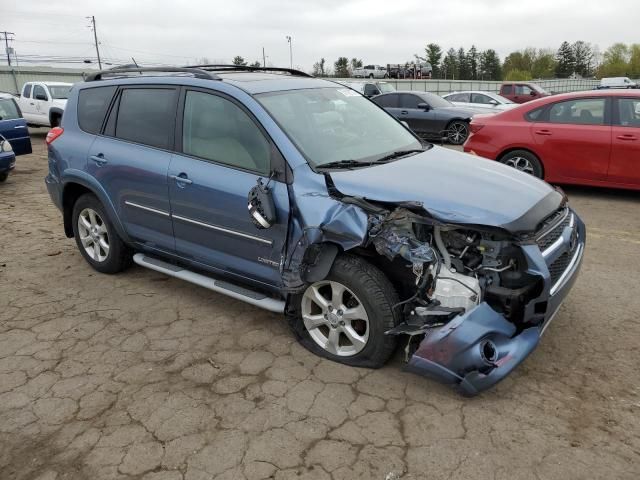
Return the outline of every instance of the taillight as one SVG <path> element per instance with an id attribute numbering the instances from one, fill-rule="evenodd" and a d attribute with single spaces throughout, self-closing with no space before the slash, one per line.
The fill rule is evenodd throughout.
<path id="1" fill-rule="evenodd" d="M 46 136 L 46 144 L 49 145 L 63 134 L 64 130 L 63 128 L 59 127 L 55 127 L 50 130 Z"/>
<path id="2" fill-rule="evenodd" d="M 475 134 L 476 133 L 484 127 L 484 125 L 482 124 L 477 124 L 472 122 L 470 125 L 470 129 L 471 133 Z"/>

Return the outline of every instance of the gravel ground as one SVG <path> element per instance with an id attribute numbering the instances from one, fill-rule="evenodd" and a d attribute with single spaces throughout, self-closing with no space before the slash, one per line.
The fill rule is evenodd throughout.
<path id="1" fill-rule="evenodd" d="M 33 134 L 35 154 L 19 158 L 17 170 L 0 189 L 0 479 L 125 479 L 170 480 L 294 478 L 317 479 L 637 479 L 640 475 L 640 377 L 639 373 L 640 305 L 640 193 L 567 188 L 571 201 L 588 226 L 588 247 L 581 276 L 538 349 L 514 374 L 491 391 L 468 400 L 441 385 L 401 371 L 400 354 L 385 368 L 375 371 L 350 368 L 319 359 L 297 345 L 281 317 L 136 266 L 117 276 L 98 275 L 83 261 L 73 241 L 64 237 L 60 214 L 50 202 L 43 181 L 47 166 L 43 130 Z"/>

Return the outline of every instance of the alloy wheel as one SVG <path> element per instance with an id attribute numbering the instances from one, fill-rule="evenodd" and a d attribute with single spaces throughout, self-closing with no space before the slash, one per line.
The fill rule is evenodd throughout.
<path id="1" fill-rule="evenodd" d="M 534 175 L 535 173 L 534 167 L 529 159 L 519 156 L 515 156 L 509 158 L 504 161 L 504 164 L 514 168 L 527 174 Z"/>
<path id="2" fill-rule="evenodd" d="M 369 318 L 363 304 L 353 292 L 341 283 L 327 280 L 315 283 L 308 287 L 302 298 L 301 311 L 304 325 L 313 341 L 329 353 L 344 357 L 356 355 L 366 346 L 369 336 Z"/>
<path id="3" fill-rule="evenodd" d="M 107 259 L 109 252 L 109 241 L 107 229 L 103 220 L 97 212 L 90 208 L 86 208 L 80 212 L 78 219 L 78 231 L 81 243 L 89 257 L 96 262 L 102 262 Z"/>
<path id="4" fill-rule="evenodd" d="M 447 133 L 447 137 L 449 141 L 453 144 L 458 145 L 462 144 L 466 139 L 468 135 L 468 129 L 467 125 L 461 122 L 454 122 L 449 128 Z"/>

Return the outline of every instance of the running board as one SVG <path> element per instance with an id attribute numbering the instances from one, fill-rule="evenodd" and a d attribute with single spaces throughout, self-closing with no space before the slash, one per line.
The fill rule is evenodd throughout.
<path id="1" fill-rule="evenodd" d="M 228 282 L 215 279 L 183 268 L 146 255 L 141 253 L 137 253 L 133 257 L 134 262 L 143 267 L 195 284 L 213 291 L 270 311 L 277 313 L 283 313 L 285 306 L 284 301 L 271 298 L 263 293 L 254 291 Z"/>

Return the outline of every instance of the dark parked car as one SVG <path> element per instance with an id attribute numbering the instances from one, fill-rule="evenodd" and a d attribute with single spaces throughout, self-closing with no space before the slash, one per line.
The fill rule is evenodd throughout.
<path id="1" fill-rule="evenodd" d="M 0 93 L 0 135 L 4 136 L 10 143 L 16 156 L 32 153 L 32 149 L 30 137 L 26 122 L 22 114 L 14 97 L 9 94 Z"/>
<path id="2" fill-rule="evenodd" d="M 401 91 L 375 96 L 372 100 L 400 120 L 406 122 L 413 131 L 422 138 L 431 139 L 440 139 L 445 138 L 454 145 L 462 145 L 469 135 L 469 122 L 474 114 L 491 112 L 491 109 L 459 107 L 433 93 L 412 91 Z"/>
<path id="3" fill-rule="evenodd" d="M 515 103 L 521 104 L 540 98 L 550 96 L 551 94 L 535 83 L 527 82 L 506 82 L 501 85 L 499 93 L 502 96 Z"/>
<path id="4" fill-rule="evenodd" d="M 284 313 L 299 341 L 312 352 L 342 363 L 362 367 L 380 367 L 390 358 L 401 335 L 409 369 L 459 386 L 468 395 L 487 389 L 511 373 L 532 351 L 575 282 L 584 250 L 585 228 L 563 194 L 542 181 L 500 164 L 424 143 L 388 113 L 349 88 L 292 70 L 203 66 L 199 68 L 119 69 L 94 73 L 72 89 L 61 127 L 52 129 L 48 137 L 49 173 L 45 181 L 53 202 L 61 211 L 66 236 L 74 237 L 82 257 L 98 272 L 117 273 L 133 262 L 274 312 Z"/>

